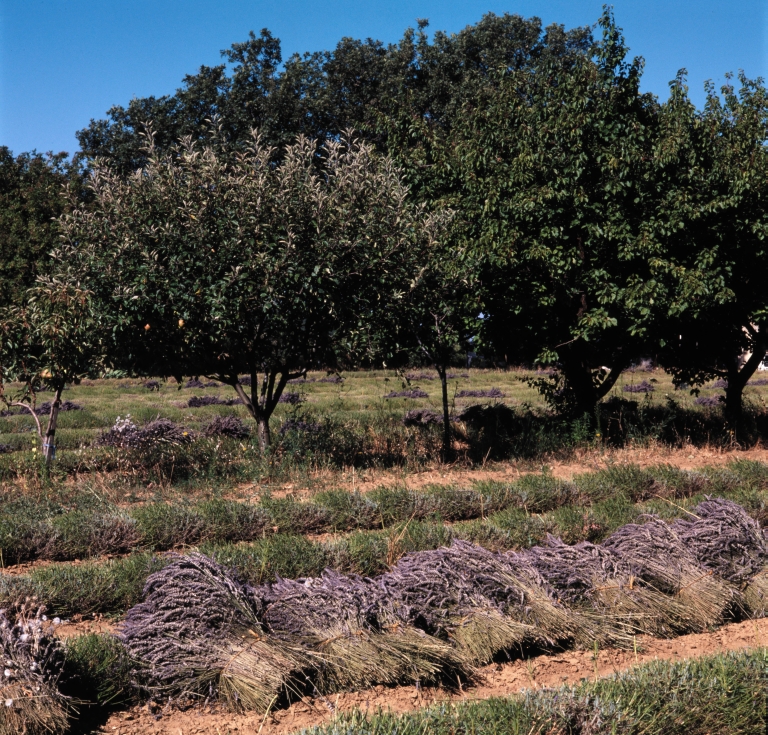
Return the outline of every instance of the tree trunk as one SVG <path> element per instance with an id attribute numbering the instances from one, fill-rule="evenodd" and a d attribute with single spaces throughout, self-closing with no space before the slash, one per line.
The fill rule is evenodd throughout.
<path id="1" fill-rule="evenodd" d="M 260 448 L 262 452 L 267 451 L 271 445 L 271 436 L 269 424 L 269 416 L 266 416 L 263 411 L 258 411 L 256 416 L 257 426 L 257 434 Z"/>
<path id="2" fill-rule="evenodd" d="M 724 414 L 726 422 L 738 439 L 743 430 L 743 391 L 750 379 L 766 356 L 766 346 L 762 330 L 756 334 L 763 339 L 755 339 L 751 356 L 739 370 L 738 358 L 734 359 L 727 372 L 727 385 L 725 391 L 725 399 Z"/>
<path id="3" fill-rule="evenodd" d="M 604 379 L 599 383 L 595 383 L 594 374 L 592 368 L 580 359 L 565 357 L 561 362 L 563 373 L 574 396 L 574 415 L 579 418 L 586 414 L 594 418 L 598 402 L 608 394 L 615 384 L 624 369 L 625 365 L 621 363 L 614 364 Z"/>
<path id="4" fill-rule="evenodd" d="M 43 440 L 43 455 L 45 458 L 46 466 L 50 466 L 56 458 L 55 435 L 60 406 L 61 406 L 61 395 L 64 387 L 63 384 L 56 388 L 55 398 L 51 406 L 46 434 Z"/>
<path id="5" fill-rule="evenodd" d="M 290 373 L 285 369 L 273 369 L 264 376 L 264 380 L 259 391 L 258 373 L 254 370 L 251 374 L 251 387 L 250 396 L 246 393 L 236 377 L 219 378 L 222 382 L 226 382 L 233 386 L 257 425 L 257 435 L 261 452 L 267 451 L 271 445 L 271 435 L 269 425 L 269 421 L 289 379 L 293 379 L 300 376 L 302 372 Z"/>
<path id="6" fill-rule="evenodd" d="M 443 462 L 447 463 L 453 460 L 452 435 L 450 421 L 448 398 L 447 379 L 447 365 L 436 365 L 436 369 L 440 377 L 442 392 L 443 422 L 443 441 L 442 454 Z"/>

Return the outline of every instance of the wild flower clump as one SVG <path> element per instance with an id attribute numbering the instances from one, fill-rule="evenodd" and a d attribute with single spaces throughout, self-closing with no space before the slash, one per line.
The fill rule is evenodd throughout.
<path id="1" fill-rule="evenodd" d="M 28 601 L 10 617 L 5 610 L 0 610 L 0 646 L 2 650 L 2 675 L 0 679 L 0 735 L 36 735 L 44 733 L 64 733 L 68 726 L 69 701 L 58 691 L 58 683 L 64 663 L 64 653 L 61 644 L 54 636 L 54 630 L 59 621 L 58 617 L 50 622 L 41 608 Z"/>
<path id="2" fill-rule="evenodd" d="M 108 446 L 138 449 L 147 449 L 155 446 L 166 445 L 180 445 L 189 443 L 193 438 L 191 433 L 168 419 L 159 418 L 139 428 L 133 422 L 129 414 L 123 419 L 118 416 L 116 421 L 112 428 L 98 437 L 96 443 L 101 446 Z"/>
<path id="3" fill-rule="evenodd" d="M 472 389 L 459 391 L 456 395 L 457 398 L 473 397 L 478 398 L 502 398 L 506 396 L 499 388 L 495 387 L 489 389 Z"/>
<path id="4" fill-rule="evenodd" d="M 217 396 L 193 396 L 188 400 L 187 405 L 190 408 L 197 408 L 212 405 L 222 405 L 229 406 L 242 404 L 242 399 L 238 398 L 226 399 L 222 399 Z"/>
<path id="5" fill-rule="evenodd" d="M 398 398 L 408 398 L 413 399 L 424 398 L 428 398 L 428 394 L 424 391 L 418 388 L 414 388 L 414 389 L 398 391 L 392 391 L 383 397 L 387 399 Z"/>
<path id="6" fill-rule="evenodd" d="M 239 417 L 231 416 L 216 416 L 209 422 L 202 427 L 202 434 L 205 436 L 224 436 L 236 439 L 248 439 L 251 433 L 249 428 L 245 426 Z"/>
<path id="7" fill-rule="evenodd" d="M 148 578 L 143 594 L 143 601 L 129 610 L 122 625 L 120 637 L 129 655 L 137 662 L 136 679 L 139 685 L 157 698 L 223 698 L 234 708 L 253 708 L 265 711 L 272 705 L 294 673 L 305 665 L 301 658 L 301 652 L 288 645 L 276 646 L 266 633 L 259 619 L 263 603 L 248 589 L 209 557 L 195 553 L 178 559 Z"/>
<path id="8" fill-rule="evenodd" d="M 623 386 L 623 391 L 631 393 L 650 393 L 655 391 L 653 384 L 645 380 L 644 380 L 637 384 L 631 384 Z"/>

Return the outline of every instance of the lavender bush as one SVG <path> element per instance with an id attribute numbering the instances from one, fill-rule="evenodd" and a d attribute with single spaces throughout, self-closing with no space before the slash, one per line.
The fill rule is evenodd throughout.
<path id="1" fill-rule="evenodd" d="M 209 422 L 202 427 L 202 434 L 209 437 L 216 436 L 224 436 L 236 439 L 244 440 L 249 438 L 251 433 L 249 428 L 245 426 L 239 417 L 231 416 L 216 416 Z"/>
<path id="2" fill-rule="evenodd" d="M 436 375 L 420 372 L 422 373 L 408 373 L 404 376 L 409 380 L 412 381 L 420 381 L 424 380 L 431 381 L 436 379 Z"/>
<path id="3" fill-rule="evenodd" d="M 470 397 L 477 398 L 502 398 L 506 396 L 499 388 L 494 387 L 489 389 L 468 389 L 459 391 L 456 395 L 457 398 L 466 398 Z"/>
<path id="4" fill-rule="evenodd" d="M 636 393 L 650 393 L 655 391 L 654 385 L 644 379 L 643 381 L 637 384 L 625 385 L 623 387 L 623 392 Z"/>
<path id="5" fill-rule="evenodd" d="M 719 379 L 707 387 L 714 389 L 725 389 L 728 385 L 727 380 L 723 379 Z"/>
<path id="6" fill-rule="evenodd" d="M 59 408 L 59 412 L 76 411 L 84 411 L 83 407 L 71 401 L 67 400 L 62 402 Z M 34 410 L 37 415 L 46 415 L 50 414 L 52 403 L 50 402 L 45 402 L 36 408 Z"/>
<path id="7" fill-rule="evenodd" d="M 387 399 L 400 398 L 408 398 L 413 399 L 424 398 L 428 398 L 428 394 L 424 391 L 418 388 L 414 388 L 409 390 L 396 391 L 392 391 L 383 397 Z"/>
<path id="8" fill-rule="evenodd" d="M 193 396 L 188 400 L 187 405 L 190 408 L 196 408 L 214 405 L 223 405 L 227 406 L 238 405 L 242 405 L 242 399 L 239 398 L 223 399 L 217 396 Z"/>
<path id="9" fill-rule="evenodd" d="M 306 421 L 302 419 L 288 418 L 283 423 L 280 429 L 280 434 L 283 435 L 291 431 L 314 433 L 321 431 L 321 425 L 316 423 Z"/>
<path id="10" fill-rule="evenodd" d="M 402 419 L 402 423 L 407 426 L 422 426 L 443 424 L 443 415 L 429 408 L 422 408 L 409 410 Z"/>
<path id="11" fill-rule="evenodd" d="M 344 380 L 343 376 L 338 375 L 330 375 L 319 379 L 319 383 L 341 384 Z"/>
<path id="12" fill-rule="evenodd" d="M 123 419 L 118 416 L 116 422 L 110 430 L 101 434 L 96 441 L 96 445 L 140 449 L 145 449 L 165 445 L 181 445 L 189 443 L 193 438 L 192 433 L 169 420 L 160 418 L 153 421 L 140 428 L 135 425 L 129 414 Z"/>
<path id="13" fill-rule="evenodd" d="M 301 403 L 305 400 L 303 396 L 299 393 L 293 392 L 285 392 L 281 394 L 278 402 L 281 403 L 291 405 L 297 405 Z"/>
<path id="14" fill-rule="evenodd" d="M 720 397 L 715 396 L 700 396 L 695 399 L 694 403 L 701 406 L 708 407 L 715 407 L 721 405 Z"/>
<path id="15" fill-rule="evenodd" d="M 143 383 L 143 387 L 147 389 L 151 392 L 155 391 L 156 392 L 160 392 L 160 383 L 156 380 L 148 380 Z"/>

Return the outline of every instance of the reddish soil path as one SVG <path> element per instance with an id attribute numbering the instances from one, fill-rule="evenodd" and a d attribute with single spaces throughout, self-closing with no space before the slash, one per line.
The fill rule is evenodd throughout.
<path id="1" fill-rule="evenodd" d="M 238 715 L 209 709 L 199 709 L 161 714 L 158 719 L 144 707 L 113 715 L 105 724 L 102 731 L 114 735 L 191 735 L 237 733 L 268 735 L 285 735 L 300 729 L 328 722 L 333 716 L 329 704 L 338 712 L 355 709 L 372 710 L 380 709 L 403 713 L 442 701 L 467 701 L 512 694 L 525 689 L 557 686 L 608 675 L 654 659 L 677 660 L 722 652 L 768 646 L 768 619 L 726 625 L 711 633 L 688 635 L 669 640 L 661 640 L 644 637 L 638 639 L 639 652 L 610 649 L 600 651 L 596 661 L 592 651 L 568 651 L 484 667 L 478 685 L 460 692 L 437 688 L 424 688 L 419 691 L 414 687 L 376 688 L 372 690 L 330 696 L 328 700 L 306 698 L 287 709 L 275 711 L 268 716 L 245 714 Z"/>

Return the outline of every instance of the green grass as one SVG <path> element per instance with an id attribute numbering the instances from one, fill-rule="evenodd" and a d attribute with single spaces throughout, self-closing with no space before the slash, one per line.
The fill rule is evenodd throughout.
<path id="1" fill-rule="evenodd" d="M 745 653 L 730 653 L 679 662 L 657 661 L 608 678 L 554 690 L 535 691 L 514 697 L 490 699 L 472 703 L 447 704 L 402 715 L 383 712 L 342 714 L 331 724 L 303 731 L 309 735 L 491 735 L 534 735 L 576 733 L 599 735 L 762 735 L 768 727 L 766 692 L 768 685 L 768 648 Z"/>

